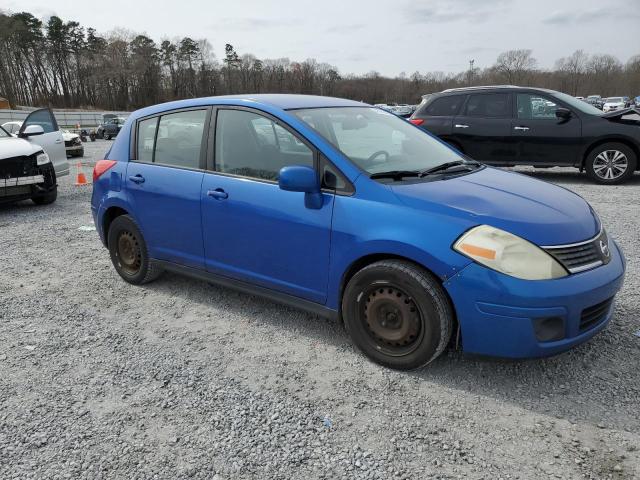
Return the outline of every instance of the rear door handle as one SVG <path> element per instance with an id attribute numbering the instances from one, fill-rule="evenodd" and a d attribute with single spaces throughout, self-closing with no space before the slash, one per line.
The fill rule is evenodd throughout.
<path id="1" fill-rule="evenodd" d="M 216 199 L 220 200 L 227 199 L 229 194 L 222 189 L 223 188 L 219 188 L 214 190 L 209 190 L 207 191 L 207 195 Z"/>
<path id="2" fill-rule="evenodd" d="M 514 127 L 514 130 L 525 131 L 531 130 L 529 129 L 531 128 L 524 126 L 518 126 Z"/>
<path id="3" fill-rule="evenodd" d="M 455 124 L 454 127 L 457 128 L 469 128 L 469 126 L 465 124 Z"/>
<path id="4" fill-rule="evenodd" d="M 145 182 L 145 178 L 142 175 L 138 174 L 134 176 L 129 176 L 129 180 L 137 184 L 140 184 Z"/>

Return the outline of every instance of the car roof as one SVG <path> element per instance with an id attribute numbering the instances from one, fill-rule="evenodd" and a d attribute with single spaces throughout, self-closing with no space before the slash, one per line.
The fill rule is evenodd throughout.
<path id="1" fill-rule="evenodd" d="M 435 94 L 437 95 L 442 94 L 457 94 L 471 92 L 485 91 L 500 90 L 504 90 L 508 91 L 515 90 L 527 91 L 545 93 L 552 94 L 557 92 L 549 89 L 542 88 L 518 86 L 514 85 L 493 85 L 491 86 L 475 86 L 447 89 L 443 91 Z"/>

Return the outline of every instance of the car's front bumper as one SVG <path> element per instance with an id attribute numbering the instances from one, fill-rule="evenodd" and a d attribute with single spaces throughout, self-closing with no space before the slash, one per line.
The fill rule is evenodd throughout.
<path id="1" fill-rule="evenodd" d="M 522 358 L 548 356 L 565 351 L 589 339 L 604 328 L 609 321 L 613 311 L 613 303 L 606 307 L 599 318 L 587 328 L 581 329 L 580 324 L 584 310 L 612 299 L 622 286 L 625 268 L 625 260 L 617 245 L 613 241 L 612 258 L 608 264 L 584 272 L 553 280 L 536 281 L 520 280 L 472 263 L 446 281 L 444 285 L 452 299 L 461 330 L 462 346 L 465 352 L 501 357 Z M 547 341 L 540 341 L 540 333 L 536 334 L 535 324 L 547 319 L 562 323 L 564 333 L 558 338 Z"/>
<path id="2" fill-rule="evenodd" d="M 84 147 L 81 143 L 80 145 L 76 145 L 68 146 L 65 147 L 66 153 L 67 155 L 76 156 L 83 156 L 84 154 Z"/>

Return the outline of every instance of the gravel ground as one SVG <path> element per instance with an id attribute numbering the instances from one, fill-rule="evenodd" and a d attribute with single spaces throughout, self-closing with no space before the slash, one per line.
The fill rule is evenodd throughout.
<path id="1" fill-rule="evenodd" d="M 640 174 L 629 184 L 617 187 L 595 186 L 574 170 L 549 170 L 533 175 L 576 191 L 592 203 L 610 232 L 627 253 L 628 273 L 611 325 L 591 342 L 551 359 L 512 362 L 468 356 L 450 351 L 424 370 L 408 373 L 387 370 L 368 361 L 353 348 L 342 327 L 336 323 L 202 282 L 168 274 L 146 287 L 131 287 L 118 277 L 95 231 L 78 230 L 92 223 L 89 203 L 91 187 L 73 187 L 74 177 L 63 178 L 57 203 L 39 208 L 28 202 L 0 209 L 0 244 L 3 250 L 0 283 L 0 478 L 59 478 L 354 479 L 420 478 L 517 479 L 561 478 L 640 479 L 640 338 L 634 335 L 640 328 L 640 259 L 633 253 L 639 238 Z M 87 145 L 86 173 L 109 145 L 101 141 Z"/>

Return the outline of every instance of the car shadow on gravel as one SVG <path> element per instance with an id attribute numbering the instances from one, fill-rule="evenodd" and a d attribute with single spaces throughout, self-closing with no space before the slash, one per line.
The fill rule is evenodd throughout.
<path id="1" fill-rule="evenodd" d="M 508 360 L 468 355 L 451 349 L 427 367 L 413 372 L 396 372 L 399 377 L 417 378 L 426 383 L 436 383 L 445 387 L 491 398 L 542 414 L 575 421 L 587 421 L 593 424 L 633 431 L 640 431 L 640 420 L 637 416 L 637 399 L 640 394 L 637 368 L 627 359 L 640 356 L 640 343 L 627 338 L 622 339 L 623 332 L 616 328 L 615 318 L 608 328 L 588 342 L 564 354 L 542 359 Z M 354 348 L 341 324 L 266 300 L 202 281 L 166 273 L 160 279 L 147 287 L 165 295 L 196 302 L 205 309 L 222 311 L 261 327 L 266 326 L 282 330 L 283 337 L 294 331 L 328 347 L 333 347 L 344 355 L 363 355 Z M 255 334 L 261 336 L 259 328 Z M 259 343 L 263 338 L 255 338 Z M 626 315 L 635 313 L 627 311 Z"/>

